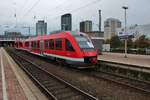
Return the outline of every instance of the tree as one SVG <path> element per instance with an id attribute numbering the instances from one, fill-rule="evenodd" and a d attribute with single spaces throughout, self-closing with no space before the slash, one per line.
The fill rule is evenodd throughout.
<path id="1" fill-rule="evenodd" d="M 110 41 L 111 48 L 117 48 L 121 47 L 122 43 L 118 36 L 116 35 L 112 37 Z"/>
<path id="2" fill-rule="evenodd" d="M 127 44 L 128 48 L 133 48 L 134 42 L 133 44 L 132 38 L 130 38 L 127 40 Z"/>
<path id="3" fill-rule="evenodd" d="M 146 48 L 150 47 L 150 40 L 148 38 L 147 39 L 145 35 L 143 35 L 139 37 L 135 42 L 136 49 L 137 48 Z"/>
<path id="4" fill-rule="evenodd" d="M 110 39 L 106 39 L 108 40 L 105 40 L 105 44 L 110 44 Z"/>

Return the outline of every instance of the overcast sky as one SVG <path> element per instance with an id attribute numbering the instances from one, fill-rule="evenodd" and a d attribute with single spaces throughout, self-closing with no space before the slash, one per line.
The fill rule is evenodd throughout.
<path id="1" fill-rule="evenodd" d="M 79 22 L 85 20 L 92 20 L 93 22 L 93 30 L 98 30 L 97 23 L 98 25 L 98 10 L 101 9 L 102 11 L 102 30 L 103 28 L 103 22 L 108 18 L 113 17 L 111 18 L 116 18 L 124 22 L 124 11 L 121 7 L 125 5 L 129 7 L 128 11 L 127 9 L 128 26 L 134 24 L 150 24 L 150 12 L 149 14 L 150 6 L 150 0 L 0 0 L 0 30 L 1 32 L 5 30 L 16 30 L 24 32 L 24 35 L 28 33 L 27 29 L 23 29 L 22 27 L 27 26 L 31 26 L 32 28 L 32 34 L 34 34 L 35 30 L 35 24 L 38 20 L 43 19 L 47 22 L 48 26 L 48 32 L 61 29 L 60 28 L 60 16 L 66 13 L 71 13 L 73 18 L 73 30 L 79 30 Z M 16 20 L 17 18 L 17 28 L 14 29 L 14 28 L 16 24 Z M 34 16 L 36 16 L 36 19 L 34 19 Z M 15 12 L 16 13 L 16 19 L 15 17 Z M 5 27 L 8 26 L 10 27 Z"/>

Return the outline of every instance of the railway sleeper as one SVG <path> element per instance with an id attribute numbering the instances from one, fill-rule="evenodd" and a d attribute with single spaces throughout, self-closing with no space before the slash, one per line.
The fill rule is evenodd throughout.
<path id="1" fill-rule="evenodd" d="M 64 89 L 60 89 L 56 91 L 53 92 L 56 94 L 61 94 L 66 93 L 70 93 L 72 90 L 68 88 Z"/>
<path id="2" fill-rule="evenodd" d="M 49 83 L 47 82 L 48 83 L 43 83 L 42 81 L 42 83 L 44 86 L 49 87 L 59 86 L 60 84 L 61 83 L 53 82 L 49 81 Z"/>
<path id="3" fill-rule="evenodd" d="M 52 90 L 56 90 L 55 94 L 56 94 L 58 99 L 61 100 L 68 100 L 66 99 L 71 100 L 89 100 L 85 97 L 87 96 L 82 95 L 78 92 L 75 91 L 70 88 L 68 88 L 68 91 L 64 89 L 66 89 L 67 86 L 65 84 L 64 86 L 62 85 L 59 86 L 61 87 L 62 86 L 62 88 L 60 88 L 57 89 L 56 87 Z M 29 71 L 30 72 L 35 74 L 32 76 L 36 76 L 36 78 L 39 78 L 40 82 L 45 81 L 46 78 L 46 80 L 50 78 L 46 75 L 48 74 L 39 75 L 39 73 L 43 72 L 38 69 L 35 69 L 35 67 L 30 65 L 31 64 L 25 63 L 23 64 L 21 64 L 25 66 L 23 67 Z M 65 91 L 58 91 L 60 90 L 65 90 Z M 57 88 L 58 86 L 56 84 Z M 20 60 L 19 58 L 18 61 Z M 54 94 L 53 92 L 52 94 Z M 53 83 L 53 80 L 52 81 Z"/>
<path id="4" fill-rule="evenodd" d="M 44 78 L 44 79 L 42 79 L 43 77 L 43 76 L 42 76 L 38 74 L 31 74 L 37 79 L 42 81 L 46 81 L 44 80 L 46 78 L 44 75 Z"/>
<path id="5" fill-rule="evenodd" d="M 50 91 L 56 91 L 61 89 L 65 89 L 67 87 L 63 85 L 59 85 L 59 86 L 47 87 Z"/>
<path id="6" fill-rule="evenodd" d="M 89 99 L 88 99 L 80 95 L 76 95 L 78 96 L 74 96 L 69 98 L 64 98 L 60 100 L 91 100 Z"/>
<path id="7" fill-rule="evenodd" d="M 76 96 L 80 94 L 76 94 L 75 92 L 70 92 L 68 93 L 57 94 L 53 94 L 59 99 L 62 99 L 71 98 Z"/>
<path id="8" fill-rule="evenodd" d="M 44 85 L 53 83 L 53 81 L 48 78 L 44 78 L 46 79 L 41 79 L 43 80 L 42 83 Z M 55 83 L 57 83 L 56 81 Z"/>

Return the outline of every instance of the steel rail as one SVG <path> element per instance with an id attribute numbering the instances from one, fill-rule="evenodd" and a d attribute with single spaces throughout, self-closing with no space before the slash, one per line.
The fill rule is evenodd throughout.
<path id="1" fill-rule="evenodd" d="M 48 89 L 47 88 L 47 87 L 43 85 L 41 81 L 38 81 L 41 79 L 36 78 L 39 76 L 35 77 L 36 76 L 32 74 L 37 72 L 34 71 L 36 71 L 39 73 L 35 75 L 42 75 L 43 77 L 45 76 L 52 77 L 58 81 L 62 84 L 63 84 L 68 87 L 71 88 L 72 91 L 76 93 L 75 97 L 78 97 L 78 94 L 80 98 L 81 96 L 81 100 L 98 100 L 97 98 L 89 94 L 74 86 L 62 79 L 57 76 L 54 75 L 43 69 L 42 69 L 37 65 L 31 61 L 27 60 L 29 59 L 24 58 L 19 55 L 16 55 L 15 52 L 13 52 L 9 50 L 7 50 L 15 61 L 19 64 L 19 66 L 23 67 L 22 68 L 32 79 L 33 80 L 37 83 L 41 90 L 42 87 L 42 92 L 43 90 L 45 94 L 50 98 L 54 100 L 58 100 L 58 98 L 55 94 L 54 96 L 54 91 L 53 93 Z M 50 81 L 48 81 L 49 77 L 46 82 L 48 82 Z M 80 100 L 79 98 L 76 99 Z M 69 97 L 71 98 L 73 97 Z M 70 100 L 72 99 L 68 99 Z"/>

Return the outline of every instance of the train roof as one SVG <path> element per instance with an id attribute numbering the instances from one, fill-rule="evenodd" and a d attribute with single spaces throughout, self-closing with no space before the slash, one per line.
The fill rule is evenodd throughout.
<path id="1" fill-rule="evenodd" d="M 57 38 L 62 37 L 64 37 L 69 34 L 73 36 L 88 36 L 86 34 L 81 32 L 75 31 L 54 31 L 56 32 L 52 32 L 51 34 L 40 36 L 33 37 L 25 40 L 26 41 L 32 41 L 44 39 L 49 39 L 49 37 L 56 37 L 57 34 Z"/>
<path id="2" fill-rule="evenodd" d="M 63 32 L 68 33 L 74 36 L 79 35 L 81 34 L 86 35 L 85 33 L 76 31 L 55 31 L 50 34 L 57 34 Z"/>

